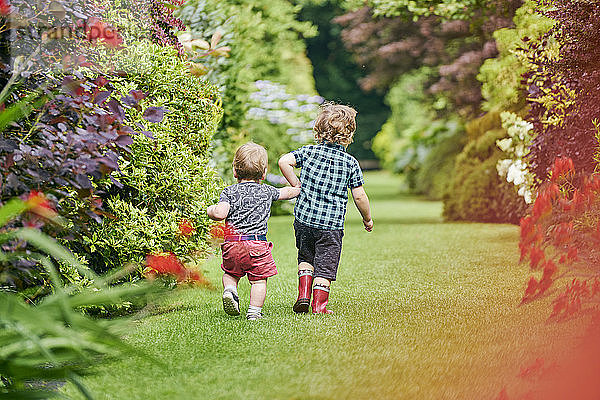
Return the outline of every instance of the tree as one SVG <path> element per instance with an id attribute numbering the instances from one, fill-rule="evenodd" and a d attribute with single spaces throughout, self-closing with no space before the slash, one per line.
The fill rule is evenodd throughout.
<path id="1" fill-rule="evenodd" d="M 310 21 L 318 28 L 318 36 L 306 38 L 307 54 L 313 65 L 313 73 L 317 91 L 326 99 L 350 105 L 357 109 L 357 130 L 354 137 L 354 141 L 348 148 L 349 152 L 361 160 L 376 158 L 372 149 L 372 140 L 389 115 L 389 109 L 383 101 L 383 95 L 375 91 L 363 91 L 357 83 L 365 76 L 365 69 L 353 61 L 351 55 L 345 47 L 341 37 L 341 26 L 331 21 L 343 12 L 342 6 L 344 2 L 337 0 L 327 0 L 318 2 L 309 2 L 303 5 L 298 17 L 303 21 Z"/>

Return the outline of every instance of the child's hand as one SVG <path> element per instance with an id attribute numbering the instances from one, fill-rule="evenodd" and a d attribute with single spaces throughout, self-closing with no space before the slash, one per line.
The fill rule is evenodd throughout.
<path id="1" fill-rule="evenodd" d="M 371 232 L 373 228 L 374 223 L 372 219 L 367 220 L 369 221 L 364 221 L 363 219 L 363 224 L 367 232 Z"/>

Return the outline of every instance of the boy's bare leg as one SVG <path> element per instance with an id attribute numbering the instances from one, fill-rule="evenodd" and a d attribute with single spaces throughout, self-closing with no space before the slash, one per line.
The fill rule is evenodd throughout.
<path id="1" fill-rule="evenodd" d="M 239 307 L 239 299 L 237 291 L 238 281 L 239 283 L 240 278 L 224 273 L 222 280 L 224 289 L 222 298 L 223 302 L 223 307 L 225 312 L 230 315 L 236 316 L 240 314 Z"/>
<path id="2" fill-rule="evenodd" d="M 301 262 L 300 264 L 299 262 L 298 269 L 299 271 L 306 270 L 310 270 L 314 272 L 314 267 L 310 264 L 306 262 Z"/>
<path id="3" fill-rule="evenodd" d="M 266 296 L 267 280 L 263 279 L 264 280 L 251 281 L 250 304 L 246 316 L 247 320 L 255 320 L 263 318 L 262 307 L 264 304 Z"/>
<path id="4" fill-rule="evenodd" d="M 250 281 L 251 285 L 250 300 L 250 305 L 258 307 L 262 307 L 265 301 L 267 288 L 267 279 L 262 279 L 264 280 Z"/>
<path id="5" fill-rule="evenodd" d="M 226 273 L 225 272 L 222 279 L 223 285 L 223 287 L 226 288 L 233 286 L 237 289 L 238 283 L 240 279 L 239 277 L 235 277 Z"/>
<path id="6" fill-rule="evenodd" d="M 328 287 L 331 285 L 331 281 L 321 277 L 317 277 L 315 278 L 314 279 L 314 284 Z"/>

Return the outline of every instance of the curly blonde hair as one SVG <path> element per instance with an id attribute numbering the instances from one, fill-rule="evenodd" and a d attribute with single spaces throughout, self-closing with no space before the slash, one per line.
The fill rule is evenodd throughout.
<path id="1" fill-rule="evenodd" d="M 330 102 L 326 102 L 321 107 L 321 111 L 317 118 L 313 129 L 316 142 L 319 143 L 328 142 L 340 144 L 346 146 L 353 142 L 353 136 L 356 129 L 356 123 L 355 118 L 358 112 L 351 107 Z"/>

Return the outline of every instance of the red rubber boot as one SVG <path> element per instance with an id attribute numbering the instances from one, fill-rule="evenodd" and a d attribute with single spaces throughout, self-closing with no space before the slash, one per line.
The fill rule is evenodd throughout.
<path id="1" fill-rule="evenodd" d="M 297 313 L 308 313 L 309 309 L 311 296 L 313 277 L 313 270 L 302 270 L 298 272 L 299 278 L 299 285 L 298 287 L 299 291 L 298 298 L 296 302 L 293 307 L 293 311 Z"/>
<path id="2" fill-rule="evenodd" d="M 328 301 L 330 288 L 326 286 L 315 285 L 313 289 L 312 312 L 316 314 L 331 314 L 334 312 L 326 308 Z"/>

